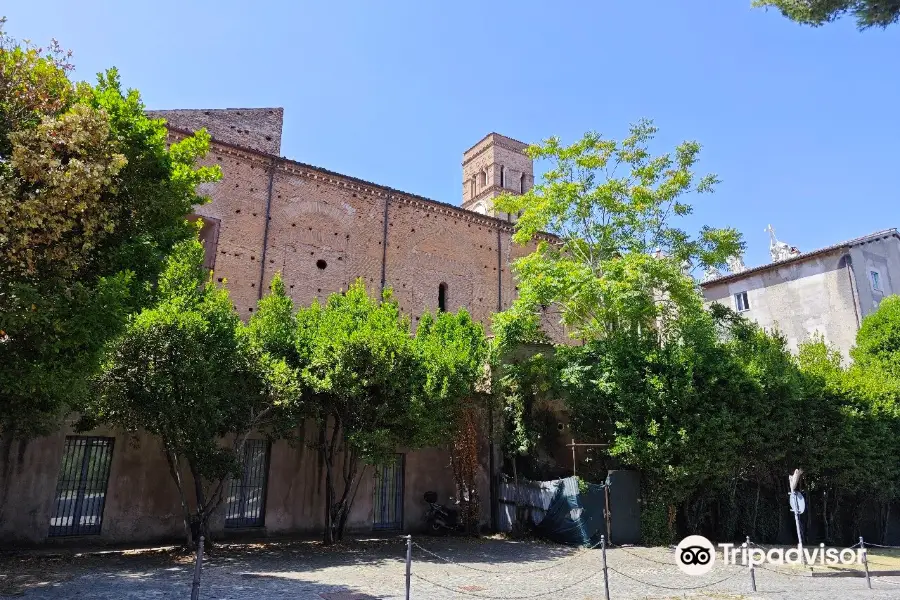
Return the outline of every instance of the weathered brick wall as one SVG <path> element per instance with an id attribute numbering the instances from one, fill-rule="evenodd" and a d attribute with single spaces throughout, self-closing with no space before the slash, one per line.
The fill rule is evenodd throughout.
<path id="1" fill-rule="evenodd" d="M 447 284 L 447 310 L 454 311 L 464 306 L 476 319 L 489 326 L 491 314 L 512 304 L 517 290 L 510 268 L 510 262 L 532 250 L 512 243 L 512 225 L 499 220 L 308 165 L 214 140 L 207 162 L 220 164 L 224 179 L 201 190 L 213 200 L 196 211 L 199 215 L 220 220 L 214 277 L 226 282 L 241 317 L 248 319 L 262 290 L 266 291 L 274 274 L 280 271 L 297 306 L 307 306 L 316 298 L 323 300 L 332 292 L 344 290 L 357 278 L 362 278 L 372 294 L 380 292 L 382 281 L 393 290 L 402 310 L 416 323 L 423 312 L 437 310 L 439 284 Z M 559 341 L 565 338 L 549 317 L 545 323 Z M 269 228 L 265 231 L 268 204 Z"/>
<path id="2" fill-rule="evenodd" d="M 148 116 L 155 118 L 164 118 L 170 126 L 181 130 L 192 131 L 205 127 L 212 137 L 220 141 L 249 148 L 269 154 L 280 155 L 283 118 L 283 108 L 237 108 L 235 109 L 186 109 L 147 111 Z"/>

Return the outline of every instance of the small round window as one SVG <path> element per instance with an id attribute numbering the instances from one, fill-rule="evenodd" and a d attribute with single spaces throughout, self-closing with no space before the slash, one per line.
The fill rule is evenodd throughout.
<path id="1" fill-rule="evenodd" d="M 316 261 L 316 265 L 318 269 L 323 270 L 327 267 L 327 263 L 324 259 L 320 259 Z"/>

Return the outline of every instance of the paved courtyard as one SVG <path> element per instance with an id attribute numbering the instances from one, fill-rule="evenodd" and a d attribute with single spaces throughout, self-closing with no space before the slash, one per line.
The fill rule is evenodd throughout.
<path id="1" fill-rule="evenodd" d="M 370 600 L 404 599 L 405 541 L 398 539 L 358 541 L 326 549 L 312 542 L 282 542 L 221 546 L 205 561 L 200 598 L 204 600 Z M 579 550 L 537 542 L 424 538 L 417 538 L 413 554 L 412 599 L 435 600 L 474 598 L 563 598 L 569 600 L 600 600 L 604 598 L 601 551 Z M 900 576 L 873 578 L 873 590 L 866 589 L 864 579 L 856 577 L 808 577 L 796 571 L 757 570 L 757 593 L 750 592 L 748 570 L 735 567 L 718 567 L 705 577 L 691 577 L 678 572 L 669 550 L 662 548 L 615 548 L 608 551 L 611 600 L 695 598 L 712 600 L 768 598 L 786 600 L 900 598 Z M 7 555 L 0 557 L 0 595 L 14 595 L 28 599 L 75 599 L 126 600 L 165 598 L 189 599 L 193 568 L 191 558 L 170 549 L 152 552 L 113 552 L 105 554 Z"/>

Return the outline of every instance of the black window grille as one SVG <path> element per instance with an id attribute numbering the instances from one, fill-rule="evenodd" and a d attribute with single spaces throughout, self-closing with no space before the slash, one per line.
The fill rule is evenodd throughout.
<path id="1" fill-rule="evenodd" d="M 404 466 L 404 455 L 398 453 L 392 462 L 375 469 L 374 525 L 374 529 L 385 529 L 398 530 L 402 529 L 403 523 Z"/>
<path id="2" fill-rule="evenodd" d="M 113 438 L 95 437 L 71 436 L 66 438 L 64 454 L 56 491 L 54 511 L 50 521 L 49 536 L 95 535 L 100 533 L 110 471 L 113 446 Z"/>
<path id="3" fill-rule="evenodd" d="M 267 440 L 255 439 L 246 441 L 243 452 L 242 478 L 238 479 L 231 479 L 229 486 L 225 524 L 226 528 L 260 527 L 264 525 L 265 501 L 269 460 L 269 444 Z"/>

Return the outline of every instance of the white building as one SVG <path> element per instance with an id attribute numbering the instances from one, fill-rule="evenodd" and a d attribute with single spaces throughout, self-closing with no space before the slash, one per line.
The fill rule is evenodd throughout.
<path id="1" fill-rule="evenodd" d="M 709 272 L 700 287 L 707 302 L 718 302 L 730 307 L 768 329 L 777 328 L 786 336 L 790 349 L 796 351 L 798 344 L 817 333 L 847 356 L 854 343 L 862 319 L 875 310 L 885 296 L 900 292 L 900 235 L 896 229 L 886 230 L 813 251 L 804 253 L 776 239 L 770 226 L 772 263 L 746 270 L 740 260 L 731 262 L 731 273 L 724 275 Z"/>

